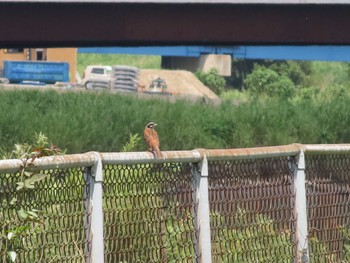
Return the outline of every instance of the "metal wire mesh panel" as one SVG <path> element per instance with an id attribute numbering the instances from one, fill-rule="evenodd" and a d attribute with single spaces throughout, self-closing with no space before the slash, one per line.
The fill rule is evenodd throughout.
<path id="1" fill-rule="evenodd" d="M 341 154 L 337 155 L 306 155 L 306 187 L 308 215 L 309 242 L 310 250 L 310 262 L 320 263 L 337 262 L 350 262 L 350 155 Z"/>
<path id="2" fill-rule="evenodd" d="M 194 229 L 194 217 L 195 203 L 193 199 L 193 177 L 191 173 L 191 165 L 187 163 L 168 163 L 164 164 L 110 165 L 104 167 L 104 220 L 105 262 L 194 262 L 198 259 L 195 251 L 197 235 Z"/>
<path id="3" fill-rule="evenodd" d="M 295 219 L 293 214 L 294 198 L 292 187 L 293 174 L 289 167 L 289 162 L 293 158 L 281 157 L 280 158 L 254 159 L 227 161 L 209 161 L 209 190 L 210 216 L 212 247 L 213 262 L 293 262 L 295 243 L 292 237 L 295 230 Z"/>
<path id="4" fill-rule="evenodd" d="M 83 168 L 75 168 L 64 170 L 51 170 L 41 171 L 40 174 L 47 174 L 44 180 L 37 182 L 33 189 L 24 189 L 20 191 L 16 190 L 17 184 L 20 180 L 20 174 L 0 174 L 0 229 L 1 233 L 0 246 L 0 262 L 9 262 L 7 251 L 17 251 L 17 257 L 16 262 L 86 262 L 86 253 L 88 246 L 86 243 L 86 234 L 85 219 L 86 221 L 85 193 L 89 191 L 89 184 L 85 182 Z M 33 209 L 37 209 L 38 219 L 36 221 L 24 219 L 20 216 L 19 209 L 32 211 Z M 10 232 L 16 234 L 9 240 L 7 237 Z M 18 201 L 13 202 L 14 198 Z"/>

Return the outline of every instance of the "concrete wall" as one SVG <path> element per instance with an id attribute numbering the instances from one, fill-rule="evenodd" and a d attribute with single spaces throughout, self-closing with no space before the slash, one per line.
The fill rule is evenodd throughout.
<path id="1" fill-rule="evenodd" d="M 219 55 L 209 54 L 207 55 L 202 55 L 198 58 L 194 57 L 162 57 L 162 68 L 167 69 L 182 69 L 187 70 L 192 72 L 201 71 L 208 72 L 212 68 L 216 68 L 221 76 L 231 76 L 231 55 Z"/>

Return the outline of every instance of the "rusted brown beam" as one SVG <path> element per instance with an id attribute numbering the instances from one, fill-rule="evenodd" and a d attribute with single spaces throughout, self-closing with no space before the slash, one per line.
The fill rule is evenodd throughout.
<path id="1" fill-rule="evenodd" d="M 0 47 L 13 46 L 90 46 L 123 45 L 156 45 L 199 44 L 203 45 L 218 44 L 350 44 L 350 32 L 348 28 L 350 21 L 350 5 L 309 5 L 301 4 L 297 5 L 211 4 L 142 4 L 138 3 L 130 4 L 92 4 L 84 3 L 78 4 L 34 3 L 30 4 L 18 3 L 0 3 Z"/>

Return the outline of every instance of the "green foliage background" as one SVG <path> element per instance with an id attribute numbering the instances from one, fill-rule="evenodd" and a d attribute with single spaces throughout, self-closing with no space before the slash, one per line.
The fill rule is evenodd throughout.
<path id="1" fill-rule="evenodd" d="M 213 68 L 208 71 L 210 72 L 205 72 L 197 71 L 195 75 L 196 75 L 199 80 L 205 85 L 211 89 L 211 90 L 217 94 L 219 94 L 224 90 L 226 82 L 224 77 L 223 77 L 218 74 L 218 70 L 214 68 Z"/>
<path id="2" fill-rule="evenodd" d="M 295 142 L 302 143 L 344 143 L 350 141 L 350 118 L 349 114 L 350 106 L 350 97 L 347 89 L 334 87 L 315 94 L 306 92 L 288 100 L 283 100 L 273 97 L 262 97 L 235 105 L 229 100 L 225 100 L 218 106 L 201 103 L 189 103 L 181 100 L 174 103 L 157 99 L 142 99 L 132 96 L 100 92 L 96 93 L 76 92 L 70 92 L 58 93 L 54 91 L 14 91 L 0 92 L 1 109 L 0 114 L 0 144 L 2 149 L 12 149 L 13 145 L 19 142 L 27 142 L 35 132 L 42 132 L 63 149 L 67 149 L 67 153 L 74 153 L 90 151 L 120 151 L 125 143 L 129 141 L 130 134 L 142 134 L 145 124 L 151 121 L 157 121 L 162 150 L 183 150 L 197 148 L 229 148 L 286 144 Z M 146 150 L 144 143 L 138 143 L 136 150 Z"/>

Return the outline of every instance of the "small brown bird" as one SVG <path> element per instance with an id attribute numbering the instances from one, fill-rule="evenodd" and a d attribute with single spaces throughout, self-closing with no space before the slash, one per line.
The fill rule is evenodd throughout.
<path id="1" fill-rule="evenodd" d="M 153 122 L 151 122 L 147 124 L 144 130 L 144 138 L 148 148 L 148 150 L 154 153 L 155 157 L 158 159 L 163 157 L 159 147 L 160 145 L 159 138 L 157 133 L 155 129 L 154 129 L 157 124 Z"/>

